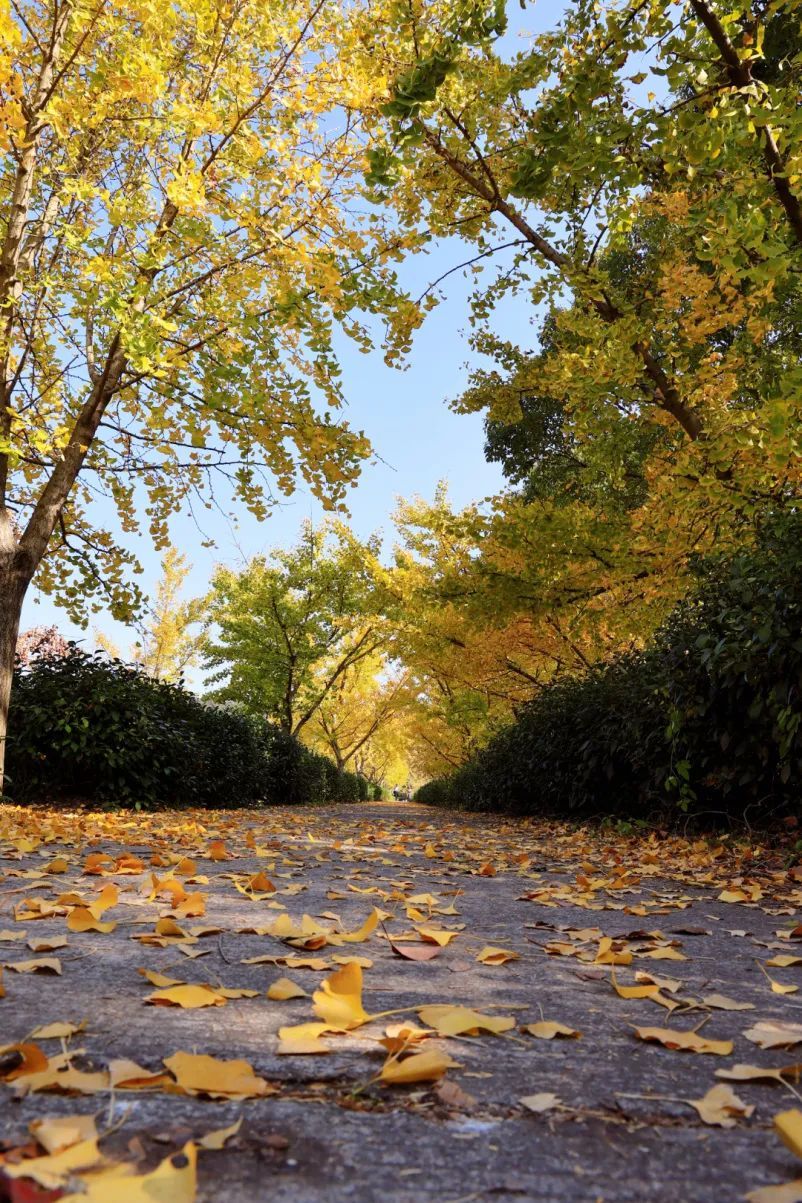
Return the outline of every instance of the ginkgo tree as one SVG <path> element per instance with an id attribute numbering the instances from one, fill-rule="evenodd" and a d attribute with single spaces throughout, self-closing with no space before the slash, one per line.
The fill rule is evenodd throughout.
<path id="1" fill-rule="evenodd" d="M 473 318 L 481 328 L 501 297 L 514 294 L 553 318 L 550 353 L 540 362 L 540 387 L 557 399 L 567 398 L 579 442 L 590 445 L 616 419 L 647 420 L 663 428 L 673 458 L 672 475 L 717 498 L 728 489 L 753 497 L 797 483 L 799 361 L 786 362 L 757 397 L 744 404 L 740 380 L 750 372 L 750 349 L 775 341 L 777 300 L 796 291 L 802 252 L 799 88 L 801 39 L 799 5 L 693 0 L 679 7 L 664 0 L 569 4 L 554 27 L 511 52 L 504 32 L 504 6 L 480 0 L 427 0 L 395 11 L 393 37 L 364 33 L 365 48 L 381 66 L 362 112 L 374 138 L 367 152 L 367 179 L 377 200 L 393 208 L 404 226 L 441 236 L 457 226 L 470 248 L 469 269 L 480 271 L 501 256 L 496 276 L 474 293 Z"/>
<path id="2" fill-rule="evenodd" d="M 289 734 L 301 736 L 343 683 L 362 663 L 373 663 L 385 645 L 387 636 L 376 607 L 377 588 L 373 570 L 376 540 L 361 544 L 341 522 L 317 525 L 305 521 L 297 545 L 276 550 L 268 557 L 256 556 L 239 571 L 222 566 L 216 571 L 205 607 L 206 637 L 203 659 L 215 700 L 234 703 L 255 716 L 272 720 Z"/>
<path id="3" fill-rule="evenodd" d="M 132 557 L 118 546 L 102 509 L 115 506 L 124 532 L 131 532 L 142 509 L 158 546 L 166 544 L 168 518 L 183 505 L 203 500 L 213 469 L 228 475 L 224 490 L 261 517 L 273 488 L 288 493 L 299 472 L 328 506 L 338 503 L 368 449 L 365 439 L 332 416 L 342 398 L 332 336 L 339 326 L 366 348 L 365 314 L 380 313 L 387 321 L 390 345 L 404 347 L 418 310 L 396 290 L 393 262 L 405 244 L 360 198 L 358 124 L 340 103 L 360 77 L 344 65 L 353 30 L 345 6 L 333 0 L 182 0 L 166 6 L 155 0 L 21 0 L 0 5 L 0 145 L 0 533 L 0 756 L 4 747 L 14 645 L 23 601 L 33 576 L 76 616 L 101 597 L 123 618 L 137 594 L 125 576 Z"/>

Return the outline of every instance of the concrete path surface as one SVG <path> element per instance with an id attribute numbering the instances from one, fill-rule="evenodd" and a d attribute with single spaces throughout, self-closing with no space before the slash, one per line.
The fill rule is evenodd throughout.
<path id="1" fill-rule="evenodd" d="M 48 1192 L 20 1194 L 20 1162 L 37 1151 L 29 1125 L 42 1117 L 93 1115 L 108 1162 L 126 1161 L 141 1175 L 175 1153 L 182 1169 L 190 1142 L 242 1120 L 221 1150 L 198 1153 L 197 1198 L 210 1203 L 346 1203 L 512 1203 L 572 1200 L 578 1203 L 723 1203 L 802 1176 L 802 1161 L 777 1137 L 773 1117 L 801 1106 L 795 1062 L 802 1059 L 802 951 L 797 874 L 778 855 L 725 840 L 617 834 L 561 825 L 438 812 L 410 805 L 374 805 L 148 815 L 73 814 L 0 808 L 0 959 L 5 965 L 0 1013 L 0 1107 L 5 1167 L 0 1166 L 0 1200 L 63 1198 L 93 1183 L 77 1169 Z M 397 1085 L 380 1080 L 400 1024 L 430 1031 L 396 1058 L 442 1052 L 455 1063 L 440 1078 Z M 187 1087 L 172 1058 L 178 1052 L 249 1063 L 253 1098 L 224 1071 L 217 1090 Z M 306 992 L 283 1000 L 267 996 L 281 978 Z M 318 1022 L 326 1031 L 300 1034 L 278 1031 Z M 338 1028 L 327 1008 L 336 994 L 343 1018 Z M 361 972 L 361 1013 L 352 994 Z M 757 1070 L 785 1070 L 759 1081 Z"/>

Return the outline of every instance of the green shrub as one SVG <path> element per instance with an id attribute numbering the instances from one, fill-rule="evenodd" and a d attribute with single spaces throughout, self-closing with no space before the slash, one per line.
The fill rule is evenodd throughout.
<path id="1" fill-rule="evenodd" d="M 695 586 L 644 652 L 619 657 L 580 676 L 558 678 L 539 693 L 514 724 L 499 734 L 477 757 L 447 777 L 428 783 L 415 795 L 422 803 L 471 809 L 498 809 L 524 814 L 611 816 L 632 820 L 692 814 L 713 822 L 767 821 L 775 815 L 797 809 L 802 780 L 802 517 L 792 513 L 768 519 L 754 548 L 727 557 L 711 558 L 697 565 Z"/>
<path id="2" fill-rule="evenodd" d="M 228 807 L 264 801 L 272 804 L 359 800 L 363 789 L 355 775 L 340 772 L 330 760 L 303 747 L 298 740 L 269 723 L 256 720 L 228 707 L 203 702 L 179 685 L 156 681 L 139 669 L 98 654 L 91 655 L 72 645 L 67 656 L 35 659 L 15 674 L 7 751 L 7 794 L 17 801 L 65 800 L 138 807 L 173 806 Z"/>

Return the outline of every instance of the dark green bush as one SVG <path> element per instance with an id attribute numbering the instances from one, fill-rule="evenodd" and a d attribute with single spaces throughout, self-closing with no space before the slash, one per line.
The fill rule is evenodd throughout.
<path id="1" fill-rule="evenodd" d="M 67 656 L 36 659 L 15 674 L 7 751 L 7 793 L 17 801 L 62 799 L 128 806 L 173 806 L 236 807 L 261 801 L 272 804 L 360 800 L 367 784 L 353 774 L 340 772 L 326 757 L 313 753 L 279 728 L 226 707 L 203 702 L 179 685 L 156 681 L 137 668 L 72 646 Z"/>
<path id="2" fill-rule="evenodd" d="M 581 676 L 559 678 L 542 690 L 511 726 L 502 732 L 473 760 L 449 776 L 426 784 L 415 796 L 423 803 L 472 809 L 498 809 L 530 814 L 663 818 L 689 813 L 711 822 L 762 822 L 797 809 L 802 783 L 802 516 L 787 514 L 766 521 L 755 548 L 699 563 L 693 590 L 658 633 L 648 649 L 595 667 Z"/>

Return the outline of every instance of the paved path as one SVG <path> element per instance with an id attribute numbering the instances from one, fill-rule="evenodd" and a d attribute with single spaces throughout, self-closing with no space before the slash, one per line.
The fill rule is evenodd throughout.
<path id="1" fill-rule="evenodd" d="M 797 1104 L 792 1083 L 730 1082 L 751 1116 L 733 1115 L 731 1128 L 706 1125 L 690 1104 L 721 1083 L 715 1072 L 742 1063 L 779 1068 L 802 1058 L 797 1049 L 763 1049 L 743 1035 L 759 1021 L 802 1022 L 800 995 L 774 993 L 762 965 L 775 956 L 792 955 L 802 886 L 761 850 L 747 856 L 711 842 L 635 838 L 431 811 L 409 805 L 363 806 L 155 816 L 66 816 L 0 809 L 0 959 L 7 964 L 54 955 L 61 960 L 61 976 L 6 971 L 0 1011 L 0 1046 L 22 1041 L 43 1023 L 86 1021 L 86 1029 L 70 1041 L 40 1040 L 47 1057 L 75 1048 L 74 1068 L 101 1070 L 125 1057 L 154 1072 L 177 1050 L 246 1060 L 274 1091 L 264 1098 L 214 1100 L 155 1090 L 76 1095 L 24 1090 L 24 1075 L 0 1087 L 2 1130 L 8 1148 L 26 1142 L 29 1121 L 40 1116 L 96 1114 L 99 1127 L 119 1125 L 101 1147 L 149 1166 L 190 1139 L 243 1118 L 242 1127 L 222 1151 L 200 1156 L 198 1199 L 216 1203 L 274 1200 L 278 1203 L 449 1203 L 534 1201 L 720 1203 L 802 1174 L 802 1165 L 772 1132 L 773 1115 Z M 311 996 L 273 1002 L 264 993 L 278 977 L 290 977 L 310 994 L 335 970 L 334 955 L 365 957 L 363 1004 L 370 1014 L 398 1009 L 418 1024 L 415 1007 L 452 1003 L 516 1021 L 508 1033 L 428 1040 L 460 1064 L 439 1082 L 393 1088 L 374 1081 L 387 1055 L 377 1041 L 397 1016 L 374 1020 L 343 1035 L 323 1036 L 327 1055 L 280 1055 L 278 1029 L 314 1020 Z M 200 1009 L 147 1005 L 153 987 L 136 970 L 142 967 L 181 981 L 251 989 L 259 994 Z M 285 913 L 338 932 L 358 929 L 376 906 L 389 916 L 362 942 L 300 950 L 263 931 Z M 206 896 L 203 917 L 174 913 L 181 930 L 207 926 L 209 933 L 160 946 L 131 937 L 154 936 L 156 920 L 170 915 L 168 894 L 150 899 L 152 874 L 183 882 L 182 891 Z M 70 931 L 71 891 L 92 902 L 111 883 L 120 895 L 100 921 L 117 920 L 112 932 Z M 677 1051 L 637 1038 L 636 1027 L 670 1028 L 734 1046 L 726 1055 Z M 423 948 L 418 928 L 459 931 L 434 959 L 420 963 L 395 954 L 386 936 L 407 935 L 398 948 Z M 636 986 L 636 972 L 663 978 L 659 1000 L 619 997 L 612 985 Z M 325 959 L 327 971 L 244 961 L 252 957 L 285 955 Z M 578 1038 L 541 1039 L 520 1030 L 545 1019 L 582 1032 Z M 475 959 L 488 944 L 518 954 L 505 964 L 482 964 Z M 795 986 L 802 980 L 802 965 L 767 969 L 780 984 Z M 532 1114 L 518 1100 L 548 1092 L 558 1099 L 547 1111 Z M 720 994 L 752 1009 L 726 1010 L 704 1001 Z M 13 1050 L 0 1055 L 0 1077 L 20 1064 Z M 61 949 L 33 951 L 26 944 L 64 939 Z M 33 917 L 66 896 L 47 918 Z"/>

